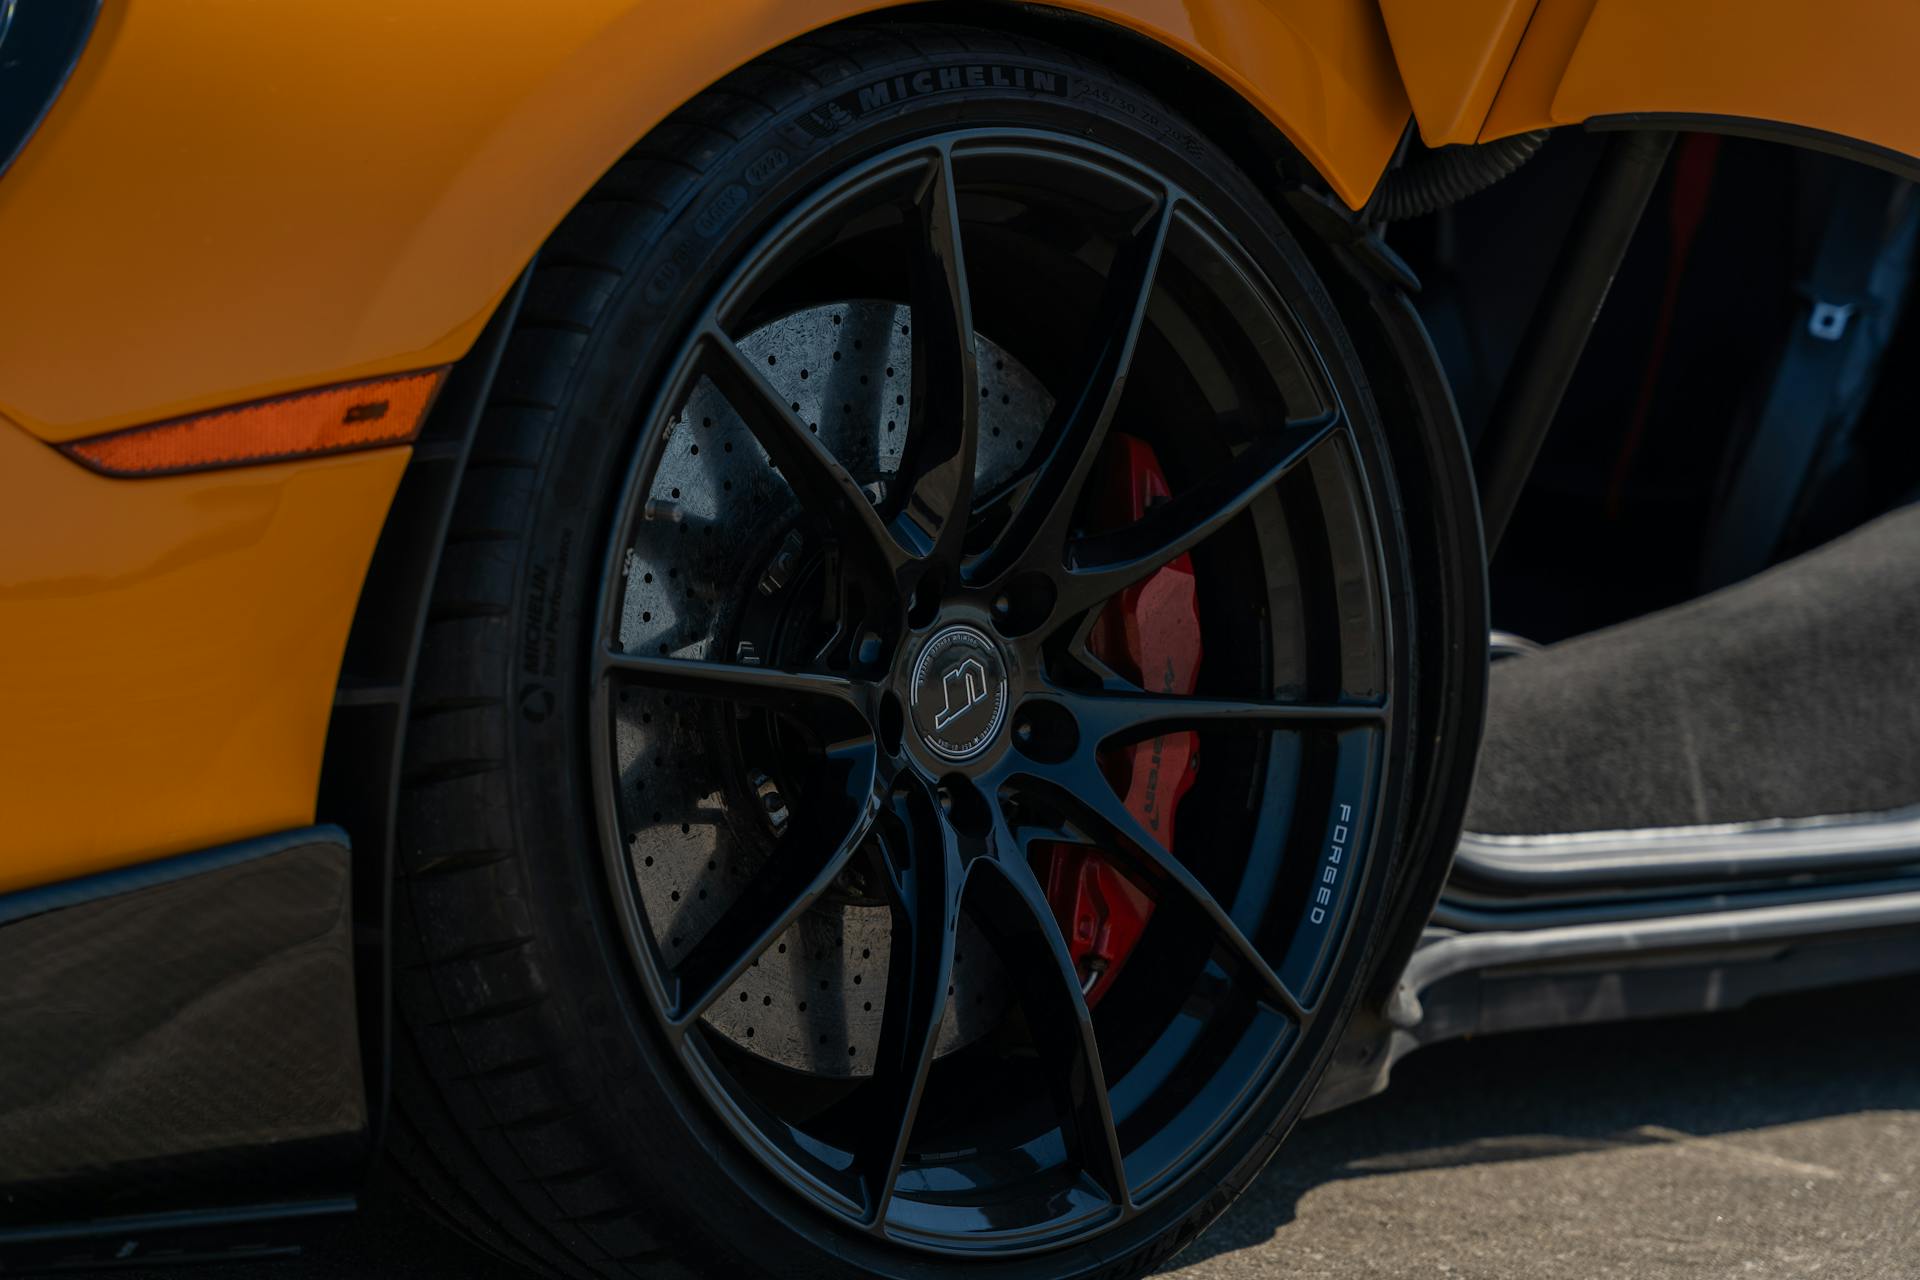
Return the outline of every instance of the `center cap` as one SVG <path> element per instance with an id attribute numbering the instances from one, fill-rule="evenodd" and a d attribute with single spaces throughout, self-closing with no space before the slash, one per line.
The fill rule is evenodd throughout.
<path id="1" fill-rule="evenodd" d="M 1006 667 L 996 646 L 984 633 L 969 625 L 957 624 L 939 630 L 926 642 L 912 669 L 910 695 L 911 717 L 920 736 L 930 749 L 948 760 L 963 761 L 978 755 L 990 745 L 1004 723 L 1009 698 Z"/>

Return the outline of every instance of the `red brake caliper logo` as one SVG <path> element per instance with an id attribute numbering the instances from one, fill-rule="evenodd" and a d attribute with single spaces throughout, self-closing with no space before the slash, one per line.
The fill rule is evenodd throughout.
<path id="1" fill-rule="evenodd" d="M 1107 604 L 1089 635 L 1089 647 L 1097 658 L 1150 693 L 1191 694 L 1203 654 L 1191 557 L 1183 555 Z M 1049 899 L 1077 966 L 1089 1006 L 1101 1000 L 1139 940 L 1155 904 L 1107 851 L 1080 845 L 1054 844 L 1042 854 Z M 1132 815 L 1171 852 L 1175 811 L 1197 776 L 1198 734 L 1180 730 L 1102 753 L 1102 767 Z M 1093 515 L 1096 523 L 1114 528 L 1140 518 L 1151 505 L 1172 495 L 1152 448 L 1136 437 L 1113 435 L 1101 459 Z"/>

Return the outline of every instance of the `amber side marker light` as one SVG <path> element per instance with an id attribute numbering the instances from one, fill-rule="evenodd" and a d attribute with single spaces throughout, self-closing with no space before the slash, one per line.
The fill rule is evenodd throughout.
<path id="1" fill-rule="evenodd" d="M 400 444 L 413 441 L 448 370 L 437 368 L 300 392 L 68 442 L 60 446 L 64 453 L 96 471 L 113 476 L 154 476 L 249 465 Z"/>

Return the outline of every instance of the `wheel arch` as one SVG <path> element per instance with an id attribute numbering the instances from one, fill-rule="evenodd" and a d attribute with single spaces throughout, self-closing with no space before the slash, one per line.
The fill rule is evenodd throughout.
<path id="1" fill-rule="evenodd" d="M 1535 129 L 1585 123 L 1592 127 L 1672 127 L 1769 138 L 1832 151 L 1911 177 L 1920 159 L 1920 92 L 1909 73 L 1907 55 L 1920 35 L 1920 9 L 1865 0 L 1839 0 L 1819 5 L 1794 0 L 1736 3 L 1730 0 L 1674 5 L 1655 0 L 1538 0 L 1476 135 L 1481 143 Z M 1451 141 L 1467 141 L 1474 122 L 1467 117 Z"/>
<path id="2" fill-rule="evenodd" d="M 1072 41 L 1156 70 L 1184 64 L 1194 114 L 1247 102 L 1350 204 L 1362 203 L 1395 150 L 1410 110 L 1374 0 L 1226 0 L 1198 11 L 1159 0 L 1051 0 L 1043 6 L 991 1 L 958 6 L 898 0 L 811 0 L 779 5 L 719 0 L 687 10 L 622 0 L 554 7 L 533 24 L 506 20 L 520 8 L 421 3 L 399 12 L 357 0 L 349 4 L 115 9 L 87 49 L 68 88 L 9 172 L 0 206 L 0 270 L 14 304 L 0 320 L 0 413 L 44 439 L 59 441 L 315 385 L 450 363 L 470 349 L 516 275 L 566 212 L 617 159 L 698 93 L 767 52 L 843 21 L 964 19 L 996 27 L 1077 17 Z M 115 379 L 74 379 L 70 346 L 78 333 L 118 353 Z M 125 219 L 128 191 L 146 192 L 148 217 Z M 220 94 L 180 94 L 179 84 L 220 84 Z M 377 7 L 381 40 L 366 40 Z"/>
<path id="3" fill-rule="evenodd" d="M 388 1074 L 390 884 L 395 858 L 395 818 L 414 667 L 433 584 L 466 459 L 533 269 L 534 248 L 514 266 L 517 274 L 481 319 L 485 327 L 461 355 L 409 462 L 384 526 L 357 610 L 343 663 L 327 739 L 317 813 L 352 836 L 363 1049 L 377 1128 L 383 1123 Z M 1324 192 L 1331 182 L 1262 103 L 1249 98 L 1179 46 L 1115 20 L 1111 5 L 1011 4 L 1001 0 L 927 0 L 872 9 L 844 23 L 935 24 L 976 28 L 1061 44 L 1156 89 L 1191 119 L 1215 126 L 1212 138 L 1277 207 L 1282 193 L 1305 186 Z M 669 112 L 595 166 L 584 180 L 589 186 L 607 168 L 672 117 Z M 542 222 L 541 240 L 579 199 L 582 189 Z M 1404 130 L 1404 120 L 1385 141 L 1381 170 Z M 1321 207 L 1338 205 L 1322 194 Z M 737 68 L 715 72 L 716 81 Z"/>
<path id="4" fill-rule="evenodd" d="M 1398 149 L 1411 108 L 1391 111 L 1401 123 L 1378 136 L 1379 156 L 1355 154 L 1347 167 L 1326 158 L 1329 140 L 1303 124 L 1303 111 L 1283 95 L 1248 84 L 1200 45 L 1173 41 L 1118 19 L 1112 5 L 1053 0 L 1042 3 L 1008 3 L 1004 0 L 921 0 L 906 7 L 870 15 L 869 19 L 948 22 L 1037 39 L 1065 46 L 1154 90 L 1156 96 L 1179 109 L 1191 123 L 1205 127 L 1209 142 L 1225 151 L 1262 192 L 1273 195 L 1277 179 L 1288 185 L 1307 184 L 1344 194 L 1349 208 L 1361 209 Z M 1382 86 L 1382 105 L 1396 98 Z"/>
<path id="5" fill-rule="evenodd" d="M 470 449 L 534 269 L 529 263 L 510 286 L 475 344 L 450 375 L 409 458 L 373 553 L 350 630 L 333 701 L 318 784 L 317 810 L 348 833 L 351 854 L 354 969 L 361 1052 L 375 1156 L 384 1138 L 391 1084 L 392 882 L 396 860 L 398 801 L 417 659 L 428 622 L 429 603 Z"/>

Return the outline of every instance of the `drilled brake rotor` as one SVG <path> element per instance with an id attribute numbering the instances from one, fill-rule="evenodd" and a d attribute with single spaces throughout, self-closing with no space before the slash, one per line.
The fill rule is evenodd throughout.
<path id="1" fill-rule="evenodd" d="M 738 415 L 710 383 L 701 382 L 670 429 L 626 563 L 620 642 L 625 651 L 727 661 L 766 658 L 741 649 L 742 618 L 777 605 L 780 593 L 793 590 L 792 551 L 805 543 L 800 503 Z M 625 840 L 648 923 L 670 966 L 699 941 L 798 827 L 787 810 L 805 799 L 783 795 L 775 766 L 746 756 L 723 711 L 696 701 L 633 690 L 622 695 L 616 710 L 616 755 L 627 812 L 643 819 Z M 841 1078 L 871 1075 L 885 1006 L 891 928 L 887 907 L 859 893 L 839 893 L 812 908 L 707 1014 L 705 1024 L 754 1055 L 812 1074 Z M 799 310 L 755 330 L 739 344 L 854 479 L 881 495 L 899 472 L 907 430 L 912 358 L 908 308 L 890 302 L 850 301 Z M 1038 379 L 994 343 L 977 336 L 982 397 L 975 492 L 989 495 L 1021 470 L 1054 403 Z M 958 934 L 954 986 L 936 1052 L 948 1054 L 988 1032 L 1004 1013 L 1006 987 L 988 947 L 963 916 Z"/>

